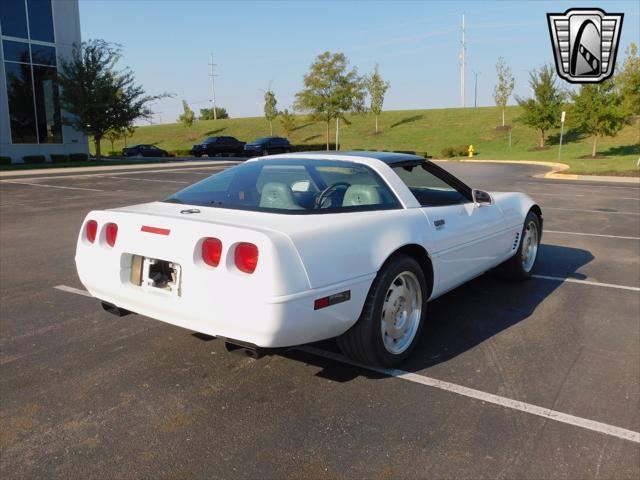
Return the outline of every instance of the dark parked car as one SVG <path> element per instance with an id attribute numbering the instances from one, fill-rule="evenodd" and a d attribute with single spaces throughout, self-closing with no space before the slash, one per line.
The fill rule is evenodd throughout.
<path id="1" fill-rule="evenodd" d="M 135 156 L 152 157 L 165 157 L 169 156 L 168 152 L 153 145 L 139 144 L 141 145 L 134 145 L 123 149 L 122 154 L 127 157 Z"/>
<path id="2" fill-rule="evenodd" d="M 192 155 L 199 157 L 206 154 L 211 157 L 218 155 L 241 156 L 244 150 L 245 143 L 240 141 L 233 137 L 227 136 L 221 136 L 217 137 L 208 137 L 202 144 L 194 145 L 190 151 Z"/>
<path id="3" fill-rule="evenodd" d="M 263 138 L 259 138 L 245 145 L 245 156 L 253 156 L 274 154 L 283 153 L 290 153 L 293 149 L 287 138 L 277 137 L 265 137 Z"/>

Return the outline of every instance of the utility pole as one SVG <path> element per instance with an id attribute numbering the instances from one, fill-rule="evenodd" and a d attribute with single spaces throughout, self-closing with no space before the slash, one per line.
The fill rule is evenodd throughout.
<path id="1" fill-rule="evenodd" d="M 210 56 L 210 60 L 209 64 L 210 68 L 211 88 L 212 92 L 212 98 L 213 108 L 214 120 L 217 120 L 216 102 L 215 85 L 215 77 L 218 76 L 214 74 L 214 67 L 218 65 L 213 63 L 213 55 L 211 52 Z"/>
<path id="2" fill-rule="evenodd" d="M 460 58 L 461 60 L 461 105 L 464 109 L 465 105 L 465 77 L 466 55 L 465 28 L 465 16 L 463 13 L 462 18 L 462 38 L 461 45 L 462 49 Z"/>
<path id="3" fill-rule="evenodd" d="M 477 81 L 478 75 L 482 72 L 477 72 L 474 70 L 472 70 L 472 71 L 474 75 L 474 108 L 477 108 Z"/>

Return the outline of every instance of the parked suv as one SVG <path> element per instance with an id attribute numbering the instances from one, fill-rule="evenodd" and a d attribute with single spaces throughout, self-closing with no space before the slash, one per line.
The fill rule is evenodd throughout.
<path id="1" fill-rule="evenodd" d="M 286 138 L 278 137 L 266 137 L 262 138 L 259 138 L 245 145 L 245 155 L 250 156 L 267 155 L 281 153 L 288 153 L 293 150 L 292 146 Z"/>
<path id="2" fill-rule="evenodd" d="M 244 149 L 245 143 L 240 141 L 233 137 L 227 136 L 219 136 L 217 137 L 209 137 L 201 144 L 193 145 L 190 153 L 195 156 L 199 157 L 206 154 L 210 157 L 218 155 L 228 155 L 232 156 L 237 155 L 242 155 Z"/>
<path id="3" fill-rule="evenodd" d="M 168 152 L 153 145 L 142 144 L 138 145 L 134 145 L 123 149 L 122 152 L 123 156 L 128 157 L 134 156 L 153 157 L 165 157 L 169 156 Z"/>

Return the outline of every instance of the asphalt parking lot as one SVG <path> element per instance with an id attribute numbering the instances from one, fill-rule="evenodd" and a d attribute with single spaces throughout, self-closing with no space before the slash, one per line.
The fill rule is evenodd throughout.
<path id="1" fill-rule="evenodd" d="M 476 188 L 527 191 L 542 205 L 545 231 L 535 279 L 512 285 L 487 274 L 429 304 L 429 324 L 413 357 L 399 371 L 377 372 L 350 365 L 335 357 L 333 341 L 257 360 L 226 353 L 221 341 L 195 336 L 188 331 L 136 315 L 119 318 L 102 311 L 97 301 L 82 294 L 73 259 L 78 230 L 86 212 L 159 199 L 224 167 L 203 166 L 72 174 L 44 174 L 0 179 L 0 465 L 2 478 L 388 478 L 640 478 L 640 187 L 631 185 L 539 179 L 544 167 L 512 165 L 447 163 L 441 164 Z"/>

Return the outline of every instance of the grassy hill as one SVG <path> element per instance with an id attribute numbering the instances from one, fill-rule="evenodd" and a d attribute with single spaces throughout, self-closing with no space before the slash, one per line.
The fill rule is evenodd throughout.
<path id="1" fill-rule="evenodd" d="M 369 114 L 349 116 L 350 125 L 341 124 L 340 134 L 341 150 L 360 149 L 426 152 L 436 158 L 442 158 L 443 149 L 468 144 L 473 144 L 479 159 L 557 161 L 559 131 L 550 132 L 548 138 L 549 150 L 536 150 L 538 133 L 515 120 L 520 115 L 520 107 L 507 107 L 506 120 L 511 126 L 512 146 L 508 146 L 509 132 L 496 128 L 501 122 L 500 110 L 496 107 L 393 111 L 384 112 L 379 119 L 380 134 L 374 135 L 374 117 Z M 638 174 L 636 163 L 640 155 L 640 121 L 628 126 L 616 137 L 598 139 L 598 155 L 605 158 L 579 158 L 591 154 L 591 139 L 572 132 L 569 115 L 560 160 L 570 165 L 573 173 L 615 173 Z M 138 127 L 133 138 L 128 138 L 128 144 L 143 143 L 153 144 L 170 151 L 186 150 L 205 137 L 215 135 L 229 135 L 245 141 L 270 134 L 268 122 L 261 117 L 198 121 L 189 129 L 180 124 L 168 124 Z M 324 124 L 311 122 L 304 116 L 297 116 L 297 128 L 289 138 L 292 143 L 307 149 L 325 149 Z M 280 123 L 277 119 L 274 123 L 274 135 L 284 135 Z M 111 143 L 105 140 L 102 146 L 104 153 L 111 150 Z M 335 139 L 335 125 L 331 125 L 331 139 Z M 115 144 L 116 151 L 122 148 L 122 141 Z"/>

